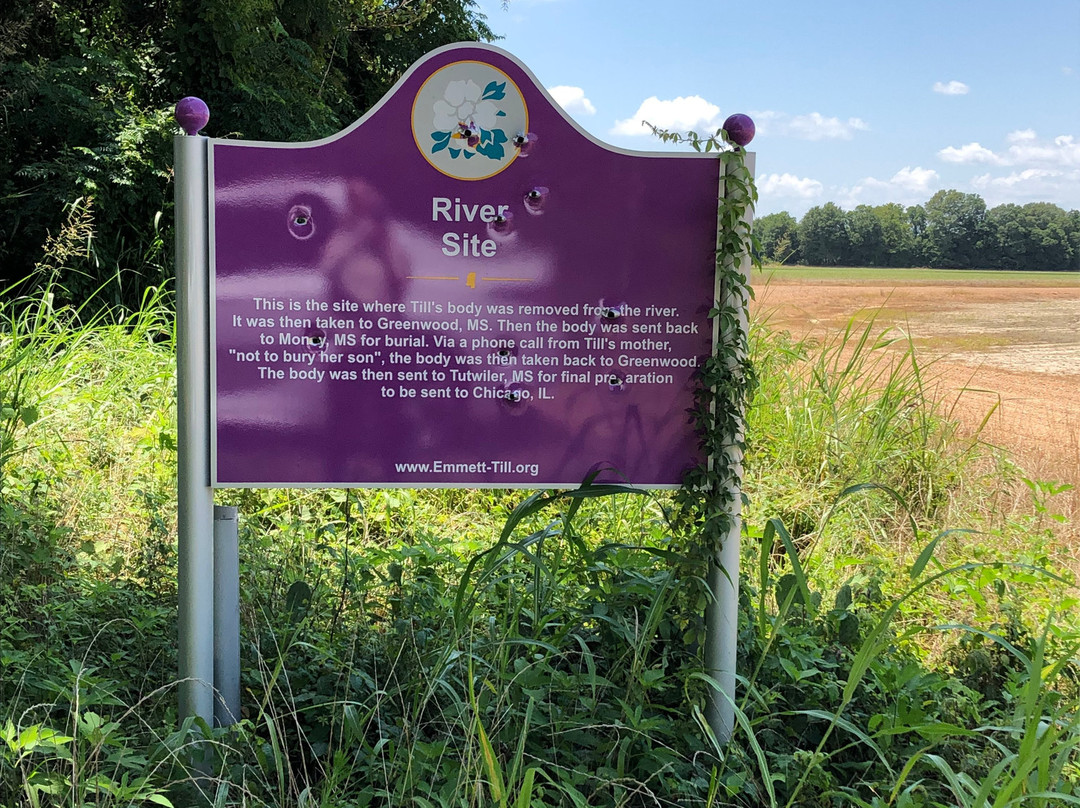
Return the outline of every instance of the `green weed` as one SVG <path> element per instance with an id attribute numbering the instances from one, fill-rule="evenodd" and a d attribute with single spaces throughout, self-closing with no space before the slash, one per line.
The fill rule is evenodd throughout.
<path id="1" fill-rule="evenodd" d="M 1031 481 L 1031 513 L 1020 522 L 978 523 L 986 476 L 978 442 L 963 441 L 925 393 L 927 370 L 902 334 L 880 339 L 858 323 L 828 345 L 795 344 L 759 328 L 752 341 L 761 386 L 749 424 L 747 535 L 744 548 L 735 736 L 725 747 L 712 738 L 701 711 L 715 683 L 703 674 L 697 596 L 703 575 L 670 517 L 672 498 L 603 485 L 529 495 L 511 491 L 225 491 L 220 496 L 241 508 L 243 714 L 228 730 L 178 720 L 174 708 L 175 612 L 172 475 L 175 458 L 171 333 L 167 311 L 156 297 L 141 312 L 82 323 L 37 301 L 4 301 L 5 355 L 21 357 L 0 369 L 0 390 L 20 385 L 37 418 L 8 417 L 0 540 L 0 805 L 406 806 L 893 806 L 1069 804 L 1076 789 L 1076 631 L 1069 611 L 1075 594 L 1055 565 L 1048 544 L 1059 486 Z M 55 377 L 36 370 L 57 355 L 66 359 Z"/>

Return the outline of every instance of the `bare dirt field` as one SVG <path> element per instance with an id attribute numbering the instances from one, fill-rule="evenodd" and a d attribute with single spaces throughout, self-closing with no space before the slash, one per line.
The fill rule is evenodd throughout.
<path id="1" fill-rule="evenodd" d="M 880 279 L 836 280 L 812 272 L 800 277 L 799 270 L 786 270 L 754 278 L 756 300 L 752 305 L 752 316 L 796 337 L 825 337 L 841 329 L 853 318 L 862 322 L 872 316 L 877 326 L 910 335 L 927 369 L 937 396 L 951 407 L 956 418 L 972 433 L 982 425 L 981 439 L 1010 451 L 1029 478 L 1070 483 L 1078 488 L 1054 502 L 1056 509 L 1080 520 L 1080 283 L 1069 279 L 1052 284 L 1022 278 L 1022 273 L 1002 273 L 999 279 L 948 273 L 941 279 L 926 280 L 923 274 L 898 279 L 892 271 Z"/>

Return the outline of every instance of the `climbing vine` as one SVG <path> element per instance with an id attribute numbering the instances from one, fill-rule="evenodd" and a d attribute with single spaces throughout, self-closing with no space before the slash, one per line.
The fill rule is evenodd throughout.
<path id="1" fill-rule="evenodd" d="M 707 358 L 699 374 L 692 415 L 705 461 L 686 475 L 676 497 L 677 509 L 675 516 L 677 535 L 682 536 L 686 582 L 695 582 L 690 605 L 698 613 L 702 612 L 709 596 L 702 573 L 715 559 L 735 520 L 736 496 L 741 496 L 741 458 L 745 447 L 744 416 L 756 385 L 756 377 L 748 356 L 747 311 L 752 292 L 747 269 L 747 257 L 758 263 L 750 215 L 758 194 L 742 148 L 729 142 L 723 129 L 705 138 L 692 131 L 684 135 L 651 128 L 661 141 L 687 144 L 699 152 L 717 152 L 720 160 L 720 192 L 718 197 L 715 300 L 711 301 L 709 316 L 716 322 L 716 343 L 712 355 Z"/>

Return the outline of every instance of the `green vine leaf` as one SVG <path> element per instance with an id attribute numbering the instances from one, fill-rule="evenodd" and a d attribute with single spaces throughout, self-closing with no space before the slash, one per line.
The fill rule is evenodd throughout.
<path id="1" fill-rule="evenodd" d="M 758 196 L 753 178 L 745 164 L 745 152 L 726 142 L 722 129 L 707 137 L 690 131 L 684 135 L 663 130 L 645 123 L 661 141 L 686 144 L 698 152 L 718 153 L 723 191 L 718 200 L 715 269 L 722 292 L 719 300 L 712 301 L 708 317 L 719 321 L 716 349 L 704 363 L 697 376 L 694 405 L 690 412 L 698 437 L 698 444 L 708 461 L 687 473 L 676 498 L 677 510 L 675 521 L 684 545 L 682 556 L 687 567 L 683 578 L 701 591 L 691 593 L 690 602 L 697 598 L 705 603 L 710 597 L 702 570 L 709 569 L 734 523 L 740 471 L 738 467 L 745 445 L 743 418 L 756 386 L 756 377 L 748 356 L 748 336 L 744 327 L 752 294 L 748 274 L 743 269 L 747 258 L 759 264 L 749 217 Z"/>

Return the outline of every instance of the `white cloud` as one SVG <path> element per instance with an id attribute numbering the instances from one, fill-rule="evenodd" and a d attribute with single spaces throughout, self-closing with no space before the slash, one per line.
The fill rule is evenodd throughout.
<path id="1" fill-rule="evenodd" d="M 993 151 L 982 146 L 977 142 L 973 142 L 960 147 L 946 147 L 938 152 L 938 156 L 946 162 L 957 163 L 978 163 L 1001 164 L 1001 159 Z"/>
<path id="2" fill-rule="evenodd" d="M 902 204 L 922 204 L 940 185 L 940 177 L 935 170 L 909 166 L 901 169 L 886 181 L 868 176 L 851 187 L 841 190 L 838 201 L 842 207 L 851 208 L 861 204 L 880 204 L 890 202 L 898 202 Z"/>
<path id="3" fill-rule="evenodd" d="M 762 198 L 770 198 L 774 197 L 807 200 L 817 198 L 821 196 L 824 190 L 821 182 L 808 178 L 800 178 L 788 173 L 778 174 L 764 174 L 757 182 L 757 187 Z"/>
<path id="4" fill-rule="evenodd" d="M 934 92 L 946 95 L 966 95 L 970 90 L 969 86 L 962 82 L 956 80 L 952 80 L 948 82 L 935 82 L 932 88 Z"/>
<path id="5" fill-rule="evenodd" d="M 1080 143 L 1074 135 L 1060 135 L 1050 140 L 1040 139 L 1033 129 L 1011 131 L 1006 137 L 1008 148 L 1000 152 L 995 152 L 975 142 L 959 147 L 946 147 L 938 152 L 938 156 L 946 162 L 957 163 L 976 163 L 1023 168 L 1027 167 L 1064 168 L 1080 167 Z"/>
<path id="6" fill-rule="evenodd" d="M 935 170 L 918 167 L 905 167 L 896 173 L 889 181 L 890 185 L 913 192 L 924 193 L 934 189 L 939 181 L 939 175 Z"/>
<path id="7" fill-rule="evenodd" d="M 1003 177 L 993 177 L 989 174 L 979 176 L 973 179 L 972 183 L 975 187 L 983 189 L 990 188 L 1012 188 L 1019 185 L 1030 184 L 1034 181 L 1046 180 L 1062 176 L 1063 172 L 1046 169 L 1026 169 L 1019 172 L 1015 172 Z"/>
<path id="8" fill-rule="evenodd" d="M 826 117 L 817 112 L 805 115 L 794 116 L 787 124 L 786 129 L 792 135 L 802 139 L 814 141 L 826 139 L 841 139 L 848 140 L 852 138 L 855 131 L 864 131 L 870 128 L 861 118 L 853 117 L 843 121 L 836 117 Z"/>
<path id="9" fill-rule="evenodd" d="M 1006 136 L 1007 143 L 1015 143 L 1031 141 L 1036 139 L 1037 135 L 1034 129 L 1015 130 Z"/>
<path id="10" fill-rule="evenodd" d="M 549 92 L 558 104 L 568 113 L 572 114 L 576 113 L 588 115 L 596 114 L 596 109 L 590 100 L 586 97 L 583 88 L 561 85 L 549 88 Z"/>
<path id="11" fill-rule="evenodd" d="M 703 132 L 714 131 L 720 127 L 719 116 L 720 108 L 697 95 L 664 100 L 653 96 L 644 100 L 632 117 L 616 122 L 610 134 L 625 135 L 651 135 L 651 131 L 641 122 L 645 121 L 661 129 L 681 132 L 692 130 Z"/>
<path id="12" fill-rule="evenodd" d="M 1023 203 L 1033 201 L 1044 201 L 1053 202 L 1069 209 L 1080 209 L 1080 169 L 1027 168 L 1003 176 L 981 175 L 972 179 L 972 185 L 991 207 L 1007 203 Z"/>
<path id="13" fill-rule="evenodd" d="M 1007 164 L 1019 166 L 1029 165 L 1059 167 L 1080 167 L 1080 143 L 1071 135 L 1056 136 L 1052 141 L 1042 141 L 1034 137 L 1030 139 L 1013 142 L 1007 153 Z"/>
<path id="14" fill-rule="evenodd" d="M 756 136 L 776 134 L 780 125 L 787 116 L 779 112 L 768 110 L 753 110 L 747 113 L 755 123 Z"/>
<path id="15" fill-rule="evenodd" d="M 837 139 L 851 140 L 856 131 L 865 131 L 871 128 L 862 118 L 854 117 L 843 120 L 838 117 L 827 117 L 818 112 L 792 116 L 786 113 L 770 110 L 749 112 L 755 123 L 758 136 L 779 135 L 814 141 Z"/>
<path id="16" fill-rule="evenodd" d="M 973 177 L 970 181 L 971 187 L 983 196 L 988 205 L 1042 201 L 1052 202 L 1067 208 L 1080 208 L 1080 139 L 1073 135 L 1061 135 L 1048 139 L 1039 136 L 1035 130 L 1029 128 L 1011 131 L 1004 137 L 1005 147 L 997 151 L 990 150 L 977 143 L 971 143 L 961 147 L 948 147 L 939 151 L 938 155 L 943 161 L 1007 168 L 1007 172 L 992 171 Z"/>

